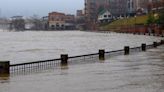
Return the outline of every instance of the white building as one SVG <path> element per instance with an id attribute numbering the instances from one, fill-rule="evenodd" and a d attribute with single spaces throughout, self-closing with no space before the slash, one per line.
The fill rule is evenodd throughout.
<path id="1" fill-rule="evenodd" d="M 107 10 L 102 10 L 104 11 L 100 12 L 98 16 L 98 20 L 100 23 L 111 22 L 113 18 L 111 13 Z"/>

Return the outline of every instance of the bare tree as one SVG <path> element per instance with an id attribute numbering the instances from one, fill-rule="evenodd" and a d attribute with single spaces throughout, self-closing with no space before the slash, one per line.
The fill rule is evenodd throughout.
<path id="1" fill-rule="evenodd" d="M 14 29 L 18 31 L 23 31 L 25 28 L 25 23 L 24 19 L 20 18 L 18 19 L 13 19 L 12 21 L 13 29 Z"/>
<path id="2" fill-rule="evenodd" d="M 42 30 L 43 28 L 43 24 L 41 18 L 40 19 L 38 15 L 33 15 L 31 18 L 31 20 L 33 24 L 34 25 L 32 29 L 37 30 Z"/>

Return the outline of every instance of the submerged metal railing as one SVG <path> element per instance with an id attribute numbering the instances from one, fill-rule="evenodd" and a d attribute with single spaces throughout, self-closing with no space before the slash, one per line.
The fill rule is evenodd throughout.
<path id="1" fill-rule="evenodd" d="M 98 53 L 89 54 L 85 55 L 74 56 L 70 57 L 69 58 L 67 54 L 61 55 L 61 58 L 56 59 L 46 60 L 32 62 L 17 64 L 13 64 L 9 65 L 9 61 L 8 63 L 2 62 L 0 64 L 0 75 L 3 74 L 8 73 L 12 74 L 13 73 L 23 73 L 32 72 L 36 72 L 48 69 L 61 68 L 64 66 L 67 66 L 69 64 L 86 63 L 86 62 L 89 63 L 100 61 L 107 59 L 114 56 L 123 55 L 129 55 L 129 54 L 138 52 L 142 51 L 146 51 L 146 49 L 156 48 L 158 46 L 164 44 L 164 40 L 161 40 L 161 42 L 154 42 L 154 43 L 150 45 L 142 44 L 141 46 L 137 47 L 130 48 L 129 46 L 125 46 L 124 49 L 112 51 L 106 51 L 102 49 L 101 51 L 100 49 Z"/>
<path id="2" fill-rule="evenodd" d="M 45 60 L 32 62 L 18 64 L 14 64 L 10 65 L 10 72 L 21 71 L 29 70 L 34 69 L 39 69 L 40 70 L 45 69 L 52 66 L 58 66 L 58 64 L 59 64 L 61 59 L 53 59 L 49 60 Z"/>

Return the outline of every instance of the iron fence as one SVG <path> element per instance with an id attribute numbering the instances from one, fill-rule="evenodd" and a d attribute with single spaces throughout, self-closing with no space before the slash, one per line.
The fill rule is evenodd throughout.
<path id="1" fill-rule="evenodd" d="M 48 69 L 52 69 L 61 67 L 61 60 L 63 59 L 59 58 L 57 59 L 46 60 L 31 62 L 18 64 L 14 64 L 10 65 L 10 73 L 20 73 L 35 72 L 44 70 Z M 94 53 L 92 54 L 83 55 L 75 56 L 68 57 L 68 64 L 86 63 L 91 63 L 99 61 L 99 55 L 101 54 L 97 53 Z M 105 59 L 107 59 L 111 57 L 120 55 L 124 55 L 125 50 L 123 49 L 119 50 L 111 51 L 104 52 Z M 134 48 L 129 48 L 129 52 L 132 53 L 138 52 L 142 51 L 142 47 L 132 47 Z M 147 44 L 146 49 L 149 49 L 154 48 L 154 44 L 150 44 L 152 45 L 148 45 Z"/>

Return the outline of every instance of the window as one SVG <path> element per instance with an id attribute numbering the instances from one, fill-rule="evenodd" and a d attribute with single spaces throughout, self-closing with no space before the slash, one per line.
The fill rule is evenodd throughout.
<path id="1" fill-rule="evenodd" d="M 54 21 L 54 19 L 55 18 L 51 17 L 51 20 Z"/>
<path id="2" fill-rule="evenodd" d="M 104 15 L 105 19 L 107 16 L 108 15 Z"/>

